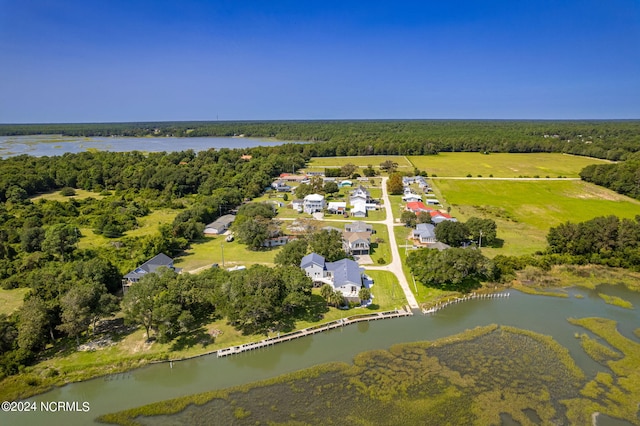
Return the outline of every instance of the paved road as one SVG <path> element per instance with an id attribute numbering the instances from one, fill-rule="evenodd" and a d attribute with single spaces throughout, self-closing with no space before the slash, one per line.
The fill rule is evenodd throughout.
<path id="1" fill-rule="evenodd" d="M 402 264 L 393 228 L 395 226 L 391 203 L 389 197 L 386 184 L 388 179 L 387 177 L 382 177 L 382 191 L 384 204 L 386 211 L 386 219 L 383 221 L 367 221 L 367 223 L 380 223 L 386 225 L 388 230 L 389 242 L 391 248 L 392 260 L 389 264 L 382 266 L 365 266 L 368 270 L 384 270 L 393 273 L 397 278 L 401 287 L 405 294 L 408 303 L 411 309 L 420 309 L 419 305 L 409 286 L 409 284 L 402 268 Z M 353 219 L 323 219 L 324 221 L 341 222 L 353 222 Z M 208 265 L 188 271 L 194 273 L 212 267 Z M 278 218 L 278 220 L 289 221 L 295 220 L 295 218 Z"/>
<path id="2" fill-rule="evenodd" d="M 392 262 L 387 265 L 379 267 L 369 267 L 366 269 L 379 270 L 386 270 L 391 272 L 397 277 L 401 287 L 403 289 L 409 305 L 411 309 L 420 309 L 419 305 L 409 286 L 409 284 L 402 268 L 402 264 L 394 232 L 394 219 L 392 211 L 392 206 L 389 197 L 386 184 L 388 179 L 387 177 L 382 177 L 382 189 L 384 204 L 386 211 L 386 219 L 382 222 L 387 226 L 389 238 L 389 243 L 391 247 L 392 258 Z"/>

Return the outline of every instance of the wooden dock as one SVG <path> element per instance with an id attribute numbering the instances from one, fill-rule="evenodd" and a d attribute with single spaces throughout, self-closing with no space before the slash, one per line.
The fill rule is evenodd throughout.
<path id="1" fill-rule="evenodd" d="M 414 314 L 408 306 L 403 308 L 390 311 L 373 313 L 353 316 L 348 318 L 341 319 L 322 325 L 280 335 L 276 337 L 269 338 L 256 342 L 248 343 L 218 350 L 217 357 L 223 357 L 249 351 L 258 349 L 299 338 L 360 322 L 409 316 Z"/>

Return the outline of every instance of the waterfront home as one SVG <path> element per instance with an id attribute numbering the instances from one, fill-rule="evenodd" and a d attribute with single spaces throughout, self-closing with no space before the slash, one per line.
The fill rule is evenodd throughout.
<path id="1" fill-rule="evenodd" d="M 181 270 L 174 267 L 173 263 L 173 259 L 163 253 L 160 253 L 139 266 L 134 270 L 124 275 L 122 282 L 123 295 L 127 291 L 129 287 L 139 281 L 144 276 L 149 273 L 155 273 L 160 268 L 165 267 L 178 272 Z"/>
<path id="2" fill-rule="evenodd" d="M 359 292 L 363 285 L 363 278 L 364 270 L 354 261 L 350 259 L 344 259 L 334 262 L 326 262 L 323 256 L 316 253 L 312 253 L 305 256 L 301 261 L 300 267 L 304 270 L 307 276 L 311 278 L 315 286 L 321 286 L 325 284 L 331 285 L 335 291 L 339 291 L 347 301 L 352 302 L 360 303 Z"/>

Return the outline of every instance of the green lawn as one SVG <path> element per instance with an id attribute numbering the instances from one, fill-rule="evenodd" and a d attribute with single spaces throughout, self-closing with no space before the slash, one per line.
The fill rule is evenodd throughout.
<path id="1" fill-rule="evenodd" d="M 233 266 L 240 265 L 262 264 L 273 265 L 273 261 L 275 256 L 280 249 L 279 247 L 257 251 L 248 250 L 246 245 L 238 243 L 237 240 L 230 242 L 225 241 L 226 236 L 218 236 L 214 237 L 208 237 L 198 242 L 191 243 L 191 247 L 175 260 L 176 267 L 182 268 L 186 271 L 193 271 L 199 268 L 207 267 L 217 262 L 221 268 L 223 265 L 222 257 L 224 256 L 224 266 L 228 268 Z"/>
<path id="2" fill-rule="evenodd" d="M 507 177 L 511 178 L 523 176 L 533 177 L 537 175 L 542 178 L 548 176 L 554 178 L 559 176 L 572 177 L 579 177 L 578 173 L 587 165 L 609 163 L 605 160 L 555 153 L 531 153 L 527 154 L 513 153 L 495 153 L 488 155 L 480 153 L 453 153 L 445 152 L 432 156 L 413 156 L 407 157 L 415 167 L 425 171 L 431 175 L 435 174 L 439 177 L 444 176 L 466 176 L 470 174 L 475 177 L 479 175 L 487 178 L 491 174 L 495 177 Z"/>
<path id="3" fill-rule="evenodd" d="M 350 163 L 363 168 L 372 165 L 374 169 L 379 169 L 380 162 L 381 163 L 388 160 L 398 163 L 398 169 L 400 170 L 413 171 L 413 165 L 409 162 L 405 156 L 356 156 L 352 157 L 315 157 L 310 160 L 305 169 L 306 170 L 320 170 L 327 167 L 332 168 L 337 168 Z"/>
<path id="4" fill-rule="evenodd" d="M 388 233 L 387 228 L 384 224 L 373 224 L 373 228 L 377 232 L 371 236 L 371 241 L 373 246 L 376 246 L 372 249 L 371 256 L 374 265 L 378 265 L 378 259 L 384 259 L 386 264 L 390 263 L 392 259 Z M 379 238 L 385 242 L 375 243 L 375 242 Z"/>
<path id="5" fill-rule="evenodd" d="M 10 315 L 12 313 L 22 306 L 24 298 L 29 289 L 22 288 L 7 290 L 0 288 L 0 314 Z"/>
<path id="6" fill-rule="evenodd" d="M 500 253 L 517 255 L 542 250 L 546 247 L 546 235 L 549 228 L 570 220 L 576 222 L 588 220 L 598 216 L 611 215 L 632 218 L 640 214 L 640 202 L 595 185 L 580 181 L 501 181 L 479 180 L 438 180 L 433 182 L 436 192 L 445 205 L 452 207 L 452 214 L 463 221 L 472 216 L 485 217 L 494 219 L 498 225 L 498 238 L 504 239 L 504 246 L 498 249 L 492 248 L 483 249 L 486 255 L 493 256 Z"/>
<path id="7" fill-rule="evenodd" d="M 393 273 L 386 271 L 366 271 L 366 274 L 374 280 L 374 284 L 371 289 L 373 296 L 374 294 L 373 304 L 379 307 L 380 310 L 389 310 L 405 306 L 407 302 L 404 293 L 399 285 L 397 277 Z"/>

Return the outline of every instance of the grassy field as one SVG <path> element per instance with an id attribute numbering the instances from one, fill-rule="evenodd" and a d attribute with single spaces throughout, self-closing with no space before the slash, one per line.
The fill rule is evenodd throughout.
<path id="1" fill-rule="evenodd" d="M 176 267 L 182 268 L 186 271 L 193 271 L 201 268 L 210 266 L 214 263 L 218 263 L 221 268 L 223 265 L 228 268 L 233 266 L 242 265 L 260 264 L 273 265 L 273 261 L 275 256 L 280 249 L 279 247 L 257 251 L 248 250 L 246 245 L 238 243 L 237 240 L 230 242 L 225 241 L 226 236 L 218 236 L 214 237 L 208 237 L 200 241 L 191 243 L 191 247 L 187 250 L 175 260 Z M 224 262 L 221 260 L 224 255 Z"/>
<path id="2" fill-rule="evenodd" d="M 148 215 L 137 219 L 139 226 L 135 229 L 126 232 L 125 235 L 129 237 L 141 237 L 155 233 L 161 224 L 171 224 L 180 210 L 164 209 L 159 209 L 152 212 Z M 85 227 L 78 228 L 82 236 L 79 241 L 79 248 L 84 249 L 89 249 L 96 248 L 107 245 L 112 240 L 101 235 L 95 234 L 91 228 Z"/>
<path id="3" fill-rule="evenodd" d="M 81 189 L 75 189 L 76 195 L 74 196 L 64 196 L 60 194 L 60 191 L 50 192 L 52 193 L 40 194 L 29 199 L 33 202 L 40 200 L 45 200 L 65 202 L 71 199 L 85 199 L 91 197 L 97 199 L 105 198 L 104 197 L 95 192 L 93 192 Z"/>
<path id="4" fill-rule="evenodd" d="M 531 153 L 527 154 L 513 153 L 495 153 L 488 155 L 480 153 L 450 153 L 447 152 L 432 156 L 411 156 L 407 158 L 418 169 L 426 171 L 429 175 L 462 177 L 470 174 L 475 177 L 479 175 L 486 177 L 507 177 L 512 178 L 522 176 L 532 177 L 537 176 L 543 178 L 547 176 L 554 178 L 559 176 L 570 177 L 579 177 L 578 172 L 587 165 L 608 163 L 607 161 L 592 158 L 553 153 Z"/>
<path id="5" fill-rule="evenodd" d="M 381 163 L 388 160 L 398 163 L 398 169 L 402 171 L 413 171 L 413 166 L 406 156 L 357 156 L 355 157 L 315 157 L 310 160 L 305 169 L 306 171 L 323 169 L 327 167 L 332 168 L 337 168 L 349 163 L 363 168 L 372 165 L 374 169 L 379 169 L 380 162 Z"/>
<path id="6" fill-rule="evenodd" d="M 0 289 L 0 314 L 9 315 L 18 309 L 22 304 L 25 296 L 29 289 L 23 288 L 13 289 L 10 290 Z"/>
<path id="7" fill-rule="evenodd" d="M 570 220 L 575 222 L 588 220 L 598 216 L 611 215 L 631 218 L 640 213 L 640 202 L 600 187 L 580 181 L 540 181 L 438 180 L 433 182 L 436 192 L 445 205 L 452 207 L 452 214 L 463 221 L 472 216 L 492 218 L 498 225 L 498 238 L 504 240 L 504 246 L 498 249 L 492 248 L 483 249 L 487 255 L 492 256 L 499 253 L 519 255 L 544 249 L 546 245 L 546 235 L 549 228 Z"/>

